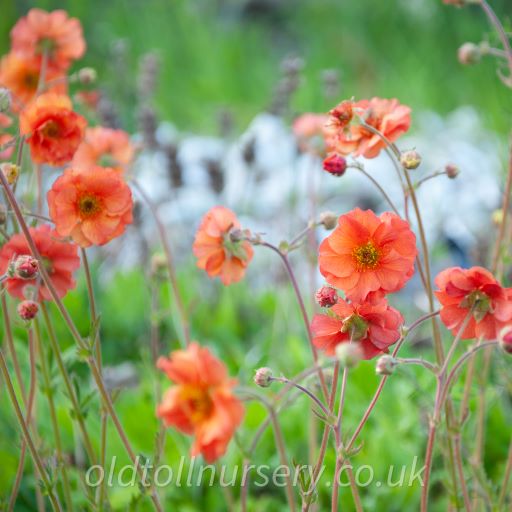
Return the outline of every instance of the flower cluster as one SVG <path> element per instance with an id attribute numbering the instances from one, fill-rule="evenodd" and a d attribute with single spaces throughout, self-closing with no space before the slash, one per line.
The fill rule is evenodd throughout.
<path id="1" fill-rule="evenodd" d="M 417 253 L 415 236 L 408 223 L 393 213 L 387 212 L 379 216 L 369 210 L 363 211 L 357 208 L 339 218 L 337 227 L 321 244 L 319 250 L 319 268 L 327 282 L 345 293 L 346 300 L 340 299 L 332 306 L 328 315 L 316 315 L 313 319 L 311 327 L 315 345 L 332 355 L 337 344 L 348 342 L 358 342 L 363 350 L 364 358 L 371 358 L 386 351 L 388 347 L 400 338 L 399 329 L 403 322 L 402 314 L 388 305 L 384 295 L 399 291 L 414 274 L 414 263 Z M 328 306 L 325 300 L 320 306 Z"/>

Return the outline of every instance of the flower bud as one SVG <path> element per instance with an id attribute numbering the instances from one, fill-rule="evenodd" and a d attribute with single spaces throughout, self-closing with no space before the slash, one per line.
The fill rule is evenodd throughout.
<path id="1" fill-rule="evenodd" d="M 455 165 L 453 164 L 447 164 L 445 167 L 445 172 L 449 179 L 455 179 L 458 175 L 460 172 L 459 168 Z"/>
<path id="2" fill-rule="evenodd" d="M 20 167 L 15 164 L 11 163 L 4 163 L 0 165 L 0 169 L 6 178 L 9 184 L 12 185 L 15 183 L 19 175 Z"/>
<path id="3" fill-rule="evenodd" d="M 38 261 L 30 255 L 20 255 L 14 260 L 10 264 L 8 269 L 8 273 L 10 277 L 18 278 L 23 280 L 27 280 L 34 279 L 38 274 L 39 268 Z"/>
<path id="4" fill-rule="evenodd" d="M 353 343 L 345 342 L 337 345 L 335 351 L 335 356 L 343 367 L 350 368 L 354 367 L 362 360 L 364 355 L 363 351 L 358 343 Z"/>
<path id="5" fill-rule="evenodd" d="M 503 327 L 498 335 L 498 341 L 500 346 L 503 351 L 507 353 L 512 355 L 512 326 L 511 325 Z"/>
<path id="6" fill-rule="evenodd" d="M 87 85 L 91 84 L 95 82 L 97 78 L 97 73 L 95 69 L 88 67 L 84 68 L 83 68 L 78 71 L 78 81 L 82 84 Z"/>
<path id="7" fill-rule="evenodd" d="M 496 209 L 492 214 L 492 219 L 493 223 L 497 226 L 501 225 L 504 219 L 504 214 L 502 209 Z"/>
<path id="8" fill-rule="evenodd" d="M 25 300 L 20 302 L 17 307 L 17 311 L 21 319 L 28 321 L 34 319 L 37 314 L 39 310 L 39 307 L 37 303 L 31 300 Z"/>
<path id="9" fill-rule="evenodd" d="M 269 387 L 271 383 L 272 379 L 273 373 L 271 369 L 267 367 L 263 367 L 256 370 L 255 374 L 254 379 L 255 384 L 261 387 Z"/>
<path id="10" fill-rule="evenodd" d="M 10 110 L 12 102 L 12 97 L 10 92 L 7 88 L 0 87 L 0 112 L 5 112 Z"/>
<path id="11" fill-rule="evenodd" d="M 323 286 L 316 292 L 315 296 L 316 300 L 320 307 L 325 308 L 325 307 L 329 308 L 336 304 L 338 300 L 338 296 L 336 290 L 329 286 Z"/>
<path id="12" fill-rule="evenodd" d="M 244 231 L 238 228 L 239 229 L 232 229 L 229 233 L 230 242 L 237 243 L 241 241 L 245 239 L 245 235 Z"/>
<path id="13" fill-rule="evenodd" d="M 331 174 L 335 176 L 342 176 L 345 172 L 347 167 L 347 163 L 345 158 L 335 153 L 332 153 L 324 159 L 323 164 L 323 169 Z"/>
<path id="14" fill-rule="evenodd" d="M 335 213 L 330 211 L 325 211 L 327 212 L 322 212 L 319 217 L 319 223 L 323 225 L 324 226 L 326 230 L 331 230 L 335 228 L 337 223 L 338 217 Z"/>
<path id="15" fill-rule="evenodd" d="M 481 52 L 479 46 L 473 43 L 467 42 L 462 45 L 458 50 L 458 59 L 461 64 L 466 65 L 470 65 L 475 63 L 479 61 L 481 56 Z"/>
<path id="16" fill-rule="evenodd" d="M 163 273 L 164 273 L 167 267 L 167 261 L 165 255 L 162 253 L 154 253 L 151 258 L 151 275 L 154 277 L 159 277 Z"/>
<path id="17" fill-rule="evenodd" d="M 376 367 L 376 373 L 379 375 L 387 376 L 391 375 L 394 371 L 396 366 L 398 365 L 398 361 L 393 357 L 389 355 L 383 355 L 377 360 Z"/>
<path id="18" fill-rule="evenodd" d="M 421 163 L 422 159 L 419 153 L 414 150 L 403 152 L 400 157 L 400 162 L 402 166 L 406 169 L 411 170 L 418 168 Z"/>

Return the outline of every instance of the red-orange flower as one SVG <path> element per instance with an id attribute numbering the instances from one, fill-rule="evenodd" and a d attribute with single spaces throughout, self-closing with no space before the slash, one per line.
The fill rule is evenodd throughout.
<path id="1" fill-rule="evenodd" d="M 362 303 L 350 303 L 341 299 L 330 309 L 331 315 L 318 314 L 314 316 L 311 326 L 313 337 L 313 342 L 316 347 L 325 351 L 327 355 L 334 355 L 337 344 L 352 342 L 358 344 L 362 350 L 364 359 L 369 359 L 388 351 L 388 347 L 396 342 L 400 337 L 400 328 L 403 323 L 403 317 L 397 310 L 389 306 L 385 298 L 366 300 Z"/>
<path id="2" fill-rule="evenodd" d="M 125 170 L 132 161 L 134 154 L 134 148 L 130 141 L 128 134 L 122 130 L 117 130 L 104 127 L 95 127 L 86 129 L 85 137 L 75 154 L 72 163 L 73 168 L 80 170 L 88 170 L 94 167 L 109 167 L 121 171 Z"/>
<path id="3" fill-rule="evenodd" d="M 196 436 L 190 452 L 193 457 L 201 453 L 207 462 L 213 462 L 224 454 L 230 441 L 243 418 L 244 410 L 242 403 L 231 391 L 237 382 L 229 378 L 224 364 L 212 355 L 208 349 L 200 347 L 197 343 L 191 343 L 186 350 L 179 350 L 171 353 L 170 358 L 161 357 L 157 363 L 157 367 L 165 372 L 176 385 L 168 389 L 157 409 L 157 415 L 162 418 L 166 426 L 171 426 L 186 434 Z"/>
<path id="4" fill-rule="evenodd" d="M 395 292 L 402 288 L 414 273 L 414 261 L 417 254 L 416 239 L 407 222 L 394 213 L 386 212 L 379 217 L 369 210 L 363 211 L 357 208 L 339 218 L 337 227 L 319 246 L 319 267 L 327 282 L 344 291 L 347 297 L 356 301 L 362 301 L 372 292 L 386 293 Z"/>
<path id="5" fill-rule="evenodd" d="M 39 96 L 20 113 L 20 132 L 27 137 L 27 141 L 30 147 L 33 161 L 37 163 L 45 163 L 55 166 L 63 165 L 71 160 L 83 137 L 87 123 L 85 119 L 73 111 L 71 101 L 67 96 L 48 93 Z"/>
<path id="6" fill-rule="evenodd" d="M 41 57 L 46 51 L 48 62 L 48 67 L 55 67 L 61 69 L 67 69 L 72 61 L 82 57 L 85 52 L 86 46 L 82 32 L 82 26 L 77 18 L 69 18 L 65 10 L 56 10 L 52 12 L 47 12 L 37 8 L 32 8 L 25 17 L 20 18 L 11 31 L 11 38 L 12 50 L 26 57 Z"/>
<path id="7" fill-rule="evenodd" d="M 253 256 L 253 249 L 249 242 L 243 239 L 238 219 L 232 211 L 222 206 L 217 206 L 208 211 L 204 217 L 197 232 L 193 247 L 193 252 L 198 259 L 197 266 L 207 272 L 210 277 L 219 276 L 225 286 L 238 281 L 244 276 L 246 268 Z"/>
<path id="8" fill-rule="evenodd" d="M 30 228 L 30 233 L 43 260 L 46 269 L 59 297 L 63 297 L 71 289 L 75 288 L 75 282 L 73 278 L 73 273 L 80 265 L 77 245 L 68 242 L 58 241 L 49 225 L 40 225 L 35 228 Z M 8 292 L 13 296 L 22 300 L 26 298 L 27 287 L 39 292 L 33 298 L 39 300 L 51 300 L 50 292 L 38 276 L 31 279 L 24 278 L 14 275 L 5 280 L 4 284 Z M 3 246 L 0 250 L 0 273 L 5 274 L 13 260 L 22 255 L 31 255 L 30 249 L 24 235 L 20 233 L 12 236 Z"/>
<path id="9" fill-rule="evenodd" d="M 116 170 L 107 168 L 94 169 L 87 172 L 70 169 L 66 170 L 54 183 L 47 196 L 50 216 L 55 225 L 56 232 L 61 236 L 65 237 L 69 236 L 82 247 L 87 247 L 91 245 L 102 245 L 119 236 L 124 232 L 126 225 L 133 221 L 132 212 L 133 203 L 131 191 L 122 177 Z"/>
<path id="10" fill-rule="evenodd" d="M 341 123 L 339 116 L 332 113 L 338 110 L 334 109 L 330 112 L 331 116 L 324 131 L 324 135 L 328 151 L 347 155 L 351 153 L 355 156 L 363 156 L 367 158 L 375 158 L 387 145 L 379 135 L 374 133 L 359 123 L 353 123 L 347 126 L 344 119 Z M 410 126 L 410 108 L 401 104 L 395 99 L 372 98 L 371 100 L 362 100 L 351 104 L 351 112 L 357 113 L 368 125 L 377 130 L 390 142 L 394 142 L 402 135 L 407 132 Z"/>
<path id="11" fill-rule="evenodd" d="M 13 52 L 11 52 L 2 58 L 0 62 L 0 84 L 11 91 L 13 98 L 13 109 L 17 111 L 34 98 L 39 84 L 41 63 L 37 58 L 24 58 Z M 54 81 L 62 77 L 62 73 L 53 68 L 47 68 L 45 75 L 45 82 L 56 81 L 46 91 L 51 92 L 65 94 L 67 89 L 67 84 L 65 80 Z"/>
<path id="12" fill-rule="evenodd" d="M 461 336 L 462 339 L 481 338 L 491 340 L 497 338 L 500 330 L 506 325 L 512 324 L 512 288 L 503 288 L 489 271 L 481 267 L 476 266 L 469 269 L 463 269 L 459 267 L 448 268 L 437 275 L 435 283 L 439 289 L 435 293 L 442 306 L 440 314 L 441 319 L 445 325 L 456 336 L 469 315 L 469 319 Z"/>

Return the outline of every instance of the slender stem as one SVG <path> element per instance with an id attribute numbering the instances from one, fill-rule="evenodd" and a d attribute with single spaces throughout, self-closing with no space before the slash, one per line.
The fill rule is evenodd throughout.
<path id="1" fill-rule="evenodd" d="M 5 358 L 3 353 L 0 349 L 0 370 L 2 373 L 6 387 L 18 421 L 22 430 L 23 435 L 28 447 L 38 472 L 42 480 L 53 508 L 56 511 L 62 512 L 62 508 L 51 484 L 42 461 L 40 457 L 33 441 L 27 424 L 23 416 L 8 370 Z"/>
<path id="2" fill-rule="evenodd" d="M 41 335 L 38 319 L 34 319 L 35 340 L 39 346 L 40 354 L 40 366 L 44 381 L 45 393 L 47 397 L 50 415 L 50 419 L 55 440 L 55 444 L 57 459 L 60 471 L 62 475 L 62 479 L 64 494 L 66 505 L 66 510 L 72 512 L 73 506 L 69 481 L 66 464 L 63 453 L 62 443 L 59 424 L 56 412 L 55 402 L 53 396 L 54 391 L 52 386 L 50 373 L 46 357 L 46 353 L 42 350 Z M 29 336 L 32 337 L 31 333 L 32 329 L 29 329 Z"/>
<path id="3" fill-rule="evenodd" d="M 460 434 L 454 435 L 455 464 L 458 475 L 459 482 L 460 482 L 466 512 L 471 512 L 472 508 L 469 494 L 464 473 L 464 470 L 462 462 L 461 443 L 461 438 Z"/>
<path id="4" fill-rule="evenodd" d="M 261 245 L 269 248 L 279 255 L 285 266 L 291 283 L 294 290 L 301 314 L 303 319 L 315 365 L 318 363 L 318 354 L 316 348 L 313 343 L 313 339 L 309 319 L 301 293 L 294 273 L 286 254 L 285 254 L 275 246 L 267 242 L 262 242 Z M 329 394 L 323 372 L 321 367 L 317 366 L 319 379 L 324 397 L 327 401 Z"/>
<path id="5" fill-rule="evenodd" d="M 499 497 L 498 510 L 503 510 L 504 508 L 505 500 L 507 496 L 510 479 L 512 472 L 512 439 L 510 440 L 507 461 L 503 480 Z"/>
<path id="6" fill-rule="evenodd" d="M 180 316 L 184 337 L 187 345 L 191 342 L 189 322 L 188 318 L 180 292 L 172 255 L 171 246 L 167 236 L 165 227 L 159 215 L 157 207 L 153 203 L 138 182 L 132 178 L 132 182 L 137 191 L 150 210 L 157 226 L 166 259 L 170 282 L 176 304 Z"/>
<path id="7" fill-rule="evenodd" d="M 78 399 L 69 374 L 66 368 L 61 355 L 61 350 L 54 331 L 46 305 L 43 301 L 41 304 L 41 310 L 45 321 L 46 329 L 54 357 L 63 379 L 66 391 L 71 401 L 73 409 L 82 437 L 83 443 L 91 464 L 96 464 L 96 456 L 93 448 L 92 443 L 85 424 L 85 420 L 79 404 Z"/>
<path id="8" fill-rule="evenodd" d="M 16 502 L 19 491 L 20 485 L 22 480 L 25 462 L 26 456 L 26 442 L 23 438 L 22 442 L 19 462 L 14 482 L 12 488 L 7 508 L 8 512 L 13 512 Z"/>

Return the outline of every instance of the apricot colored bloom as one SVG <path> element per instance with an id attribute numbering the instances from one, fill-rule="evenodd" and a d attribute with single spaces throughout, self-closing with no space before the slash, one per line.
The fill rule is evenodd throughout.
<path id="1" fill-rule="evenodd" d="M 63 10 L 56 10 L 50 13 L 37 8 L 32 8 L 25 17 L 20 18 L 11 31 L 11 43 L 13 51 L 27 57 L 42 57 L 43 53 L 47 51 L 47 66 L 64 70 L 68 68 L 72 61 L 82 57 L 85 52 L 86 46 L 83 36 L 81 23 L 75 18 L 69 18 L 67 13 Z"/>
<path id="2" fill-rule="evenodd" d="M 328 151 L 335 152 L 346 155 L 351 154 L 356 157 L 375 158 L 387 145 L 379 135 L 375 134 L 361 124 L 354 122 L 347 126 L 332 114 L 324 132 L 324 136 Z M 395 142 L 400 136 L 407 132 L 410 126 L 410 108 L 401 104 L 395 99 L 372 98 L 371 100 L 362 100 L 352 104 L 352 111 L 360 116 L 366 123 L 380 132 L 391 142 Z"/>
<path id="3" fill-rule="evenodd" d="M 229 378 L 224 364 L 212 355 L 207 348 L 203 348 L 194 342 L 185 349 L 172 352 L 169 358 L 161 357 L 156 364 L 176 385 L 168 389 L 163 396 L 162 402 L 157 408 L 157 416 L 163 419 L 165 425 L 195 437 L 191 450 L 192 457 L 201 453 L 208 463 L 215 461 L 225 453 L 228 445 L 243 417 L 244 411 L 242 403 L 232 392 L 236 382 Z"/>
<path id="4" fill-rule="evenodd" d="M 28 103 L 34 98 L 39 84 L 41 63 L 37 58 L 24 58 L 13 52 L 11 52 L 2 58 L 0 62 L 0 85 L 5 87 L 10 90 L 13 98 L 13 109 L 18 112 L 24 105 Z M 52 68 L 47 68 L 45 75 L 45 82 L 56 81 L 46 91 L 63 94 L 66 93 L 67 85 L 65 80 L 55 81 L 57 79 L 62 77 L 62 73 Z"/>
<path id="5" fill-rule="evenodd" d="M 456 336 L 462 327 L 468 314 L 471 314 L 469 320 L 461 336 L 462 339 L 482 338 L 492 340 L 497 338 L 500 330 L 506 325 L 512 324 L 512 288 L 503 288 L 490 272 L 484 268 L 476 266 L 469 269 L 463 269 L 459 267 L 451 267 L 438 274 L 435 280 L 435 284 L 439 289 L 435 293 L 441 305 L 440 317 L 447 328 Z"/>
<path id="6" fill-rule="evenodd" d="M 324 114 L 308 113 L 304 113 L 295 119 L 292 126 L 292 130 L 298 141 L 299 148 L 303 151 L 310 151 L 314 153 L 324 153 L 324 145 L 322 138 L 323 128 L 329 117 Z"/>
<path id="7" fill-rule="evenodd" d="M 39 96 L 20 113 L 20 132 L 27 137 L 27 141 L 30 147 L 32 159 L 37 163 L 45 163 L 55 166 L 63 165 L 71 160 L 84 135 L 87 122 L 84 118 L 73 111 L 71 101 L 67 96 L 50 93 L 46 93 Z"/>
<path id="8" fill-rule="evenodd" d="M 73 278 L 73 273 L 80 265 L 77 245 L 69 242 L 64 242 L 57 239 L 49 225 L 43 224 L 29 230 L 37 248 L 41 255 L 46 269 L 59 297 L 64 297 L 69 290 L 74 288 L 76 283 Z M 47 288 L 37 274 L 31 279 L 13 274 L 3 282 L 9 294 L 22 300 L 29 296 L 29 289 L 38 290 L 35 297 L 30 297 L 36 300 L 51 300 L 51 296 Z M 14 261 L 21 256 L 30 256 L 31 252 L 24 235 L 20 233 L 12 236 L 0 249 L 0 273 L 5 274 Z"/>
<path id="9" fill-rule="evenodd" d="M 401 289 L 414 273 L 414 261 L 417 254 L 416 239 L 407 222 L 392 212 L 386 212 L 378 216 L 370 210 L 363 211 L 357 208 L 339 218 L 337 227 L 319 246 L 319 263 L 320 271 L 329 284 L 343 290 L 349 299 L 362 302 L 371 292 L 384 293 L 396 292 Z"/>
<path id="10" fill-rule="evenodd" d="M 119 236 L 125 231 L 125 227 L 133 221 L 132 212 L 133 203 L 131 191 L 122 177 L 116 170 L 108 168 L 96 168 L 87 172 L 79 171 L 69 168 L 56 180 L 47 195 L 48 200 L 50 217 L 55 224 L 56 232 L 61 236 L 66 237 L 70 236 L 80 247 L 87 247 L 91 245 L 102 245 Z"/>
<path id="11" fill-rule="evenodd" d="M 95 127 L 93 128 L 87 128 L 84 139 L 75 154 L 72 163 L 73 168 L 80 170 L 88 170 L 93 167 L 108 167 L 123 171 L 132 161 L 134 154 L 134 148 L 130 141 L 128 134 L 122 130 L 117 130 L 104 127 Z"/>
<path id="12" fill-rule="evenodd" d="M 350 303 L 342 299 L 330 309 L 330 315 L 320 314 L 315 315 L 312 321 L 311 328 L 314 346 L 324 351 L 328 355 L 334 355 L 336 346 L 342 343 L 356 343 L 362 350 L 364 359 L 369 359 L 388 351 L 388 347 L 396 342 L 400 337 L 400 328 L 403 323 L 403 317 L 397 310 L 389 306 L 385 298 L 376 298 L 360 303 Z"/>
<path id="13" fill-rule="evenodd" d="M 240 224 L 234 213 L 225 207 L 217 206 L 208 211 L 205 215 L 197 232 L 193 246 L 193 252 L 198 259 L 197 266 L 205 270 L 210 277 L 219 276 L 225 286 L 243 279 L 246 268 L 253 256 L 253 249 L 249 242 L 240 238 Z"/>

